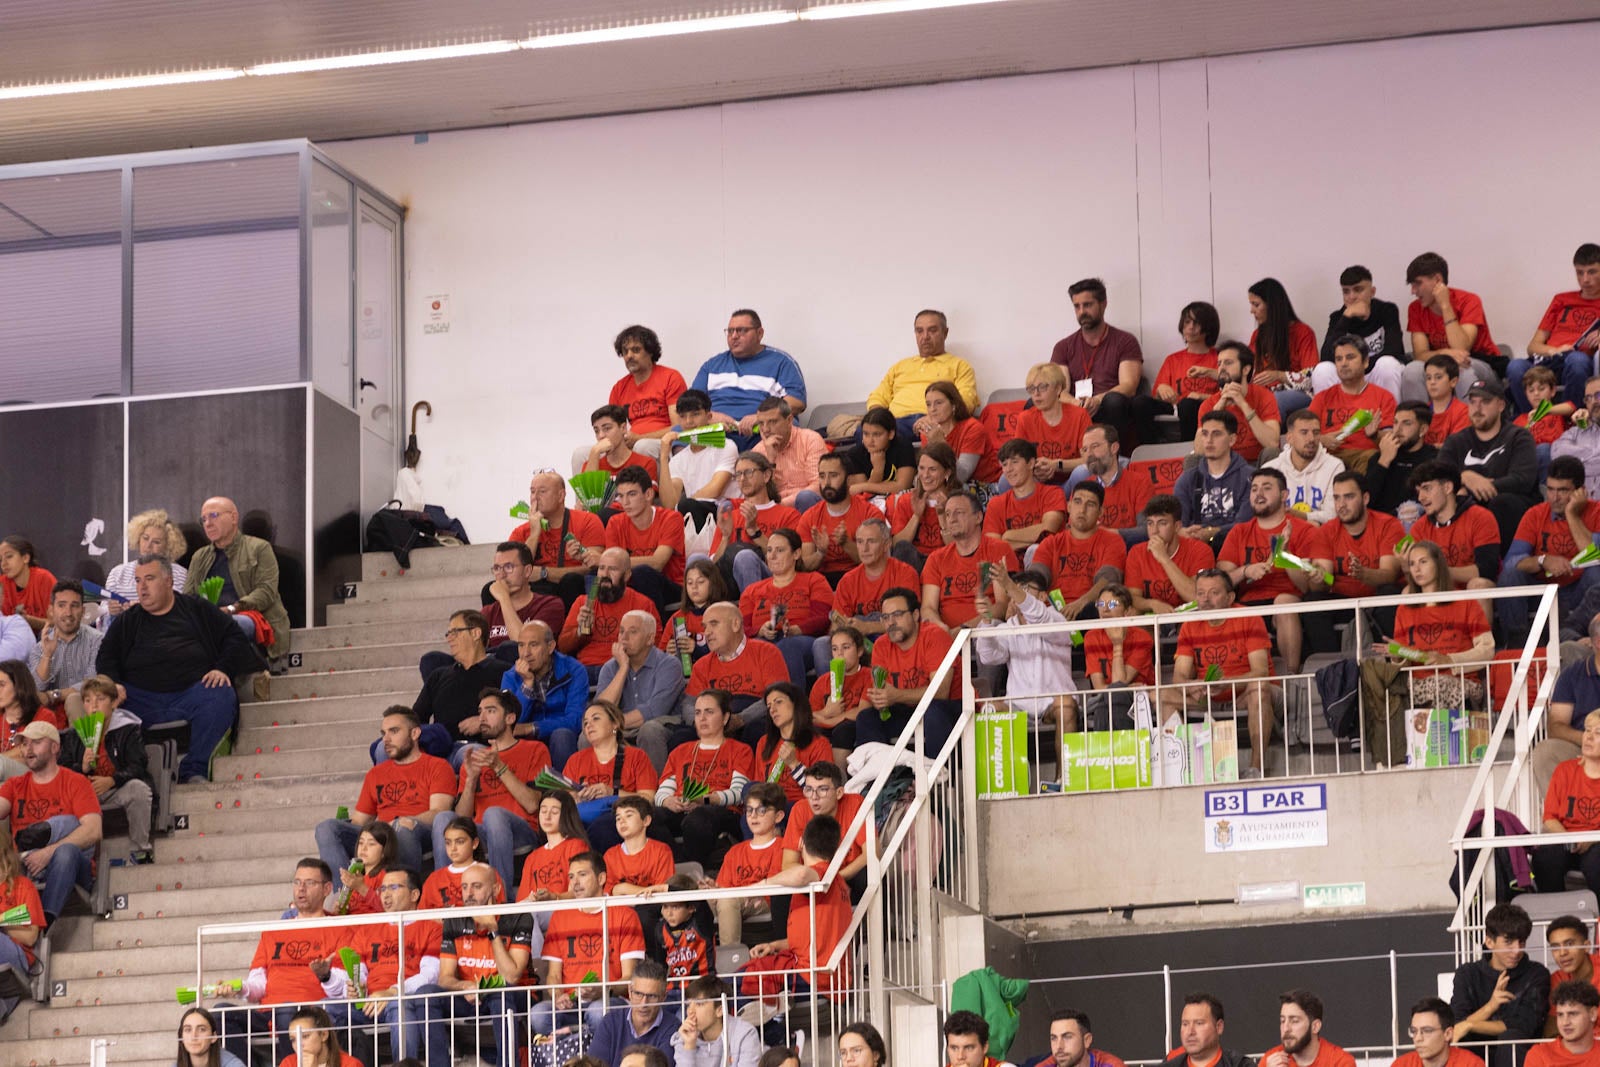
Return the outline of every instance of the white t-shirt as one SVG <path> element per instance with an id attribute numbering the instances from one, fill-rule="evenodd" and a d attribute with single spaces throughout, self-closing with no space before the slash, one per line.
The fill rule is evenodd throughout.
<path id="1" fill-rule="evenodd" d="M 730 441 L 721 448 L 708 447 L 695 451 L 692 447 L 675 450 L 670 461 L 671 475 L 682 483 L 685 496 L 691 496 L 710 482 L 717 472 L 726 472 L 731 476 L 718 499 L 730 499 L 737 494 L 737 483 L 732 476 L 739 453 L 735 445 Z"/>

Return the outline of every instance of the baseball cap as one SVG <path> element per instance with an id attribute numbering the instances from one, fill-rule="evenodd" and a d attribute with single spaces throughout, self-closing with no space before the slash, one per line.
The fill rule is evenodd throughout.
<path id="1" fill-rule="evenodd" d="M 1475 395 L 1482 397 L 1505 400 L 1505 390 L 1499 381 L 1479 379 L 1472 384 L 1468 391 L 1468 397 Z"/>
<path id="2" fill-rule="evenodd" d="M 49 723 L 36 719 L 28 724 L 21 732 L 21 736 L 34 740 L 49 740 L 60 744 L 60 734 L 57 728 Z"/>

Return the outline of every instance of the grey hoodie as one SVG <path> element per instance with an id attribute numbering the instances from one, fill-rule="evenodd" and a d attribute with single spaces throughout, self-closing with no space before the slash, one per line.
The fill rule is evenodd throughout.
<path id="1" fill-rule="evenodd" d="M 1174 493 L 1182 508 L 1182 523 L 1186 526 L 1202 525 L 1219 527 L 1220 531 L 1212 547 L 1218 547 L 1235 524 L 1248 520 L 1253 515 L 1249 498 L 1250 481 L 1254 468 L 1236 452 L 1231 454 L 1230 464 L 1220 477 L 1212 477 L 1204 459 L 1180 476 L 1174 488 Z"/>
<path id="2" fill-rule="evenodd" d="M 699 1040 L 694 1050 L 684 1050 L 680 1032 L 670 1037 L 677 1067 L 756 1067 L 764 1050 L 760 1036 L 752 1025 L 736 1015 L 724 1014 L 723 1034 L 713 1041 Z"/>

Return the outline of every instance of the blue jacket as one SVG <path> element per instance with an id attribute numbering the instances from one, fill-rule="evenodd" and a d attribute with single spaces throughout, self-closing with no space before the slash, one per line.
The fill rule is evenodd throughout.
<path id="1" fill-rule="evenodd" d="M 535 724 L 537 738 L 548 739 L 555 730 L 570 729 L 577 733 L 581 728 L 582 717 L 589 695 L 589 683 L 586 669 L 576 658 L 554 651 L 550 684 L 542 697 L 537 691 L 530 693 L 524 687 L 524 681 L 514 668 L 505 671 L 501 680 L 501 687 L 516 693 L 523 709 L 518 722 Z"/>
<path id="2" fill-rule="evenodd" d="M 1235 524 L 1249 520 L 1253 514 L 1249 498 L 1253 467 L 1236 452 L 1231 454 L 1229 465 L 1220 477 L 1212 477 L 1204 460 L 1180 476 L 1172 492 L 1181 504 L 1183 526 L 1202 525 L 1219 527 L 1219 532 L 1213 548 L 1219 547 Z"/>
<path id="3" fill-rule="evenodd" d="M 636 1044 L 654 1047 L 662 1051 L 671 1061 L 674 1056 L 674 1050 L 671 1045 L 671 1038 L 682 1023 L 675 1011 L 663 1007 L 655 1025 L 647 1034 L 635 1036 L 632 1025 L 630 1007 L 625 1003 L 608 1011 L 595 1032 L 587 1053 L 609 1067 L 618 1067 L 623 1049 Z"/>

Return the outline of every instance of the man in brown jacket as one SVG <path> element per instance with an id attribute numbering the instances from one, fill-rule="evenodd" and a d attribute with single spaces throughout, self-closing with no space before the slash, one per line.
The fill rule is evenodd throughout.
<path id="1" fill-rule="evenodd" d="M 267 541 L 240 533 L 238 508 L 231 499 L 219 496 L 206 500 L 202 507 L 201 522 L 209 544 L 198 548 L 190 560 L 185 593 L 196 594 L 202 582 L 213 575 L 223 578 L 223 588 L 216 604 L 231 616 L 254 642 L 265 645 L 269 655 L 275 657 L 288 650 L 290 624 L 278 590 L 279 568 L 275 554 Z M 260 641 L 253 620 L 239 612 L 254 611 L 263 616 L 273 632 L 271 642 Z"/>

